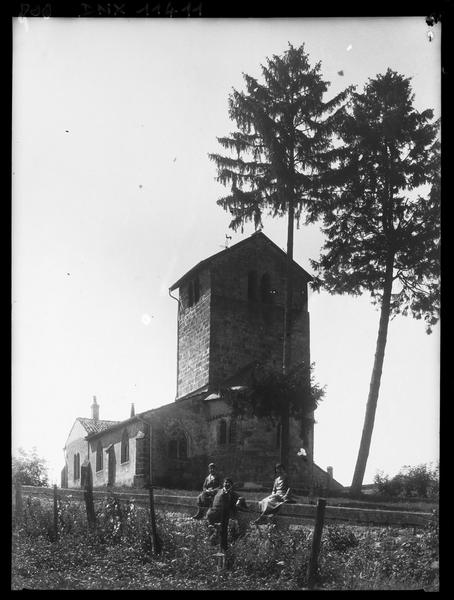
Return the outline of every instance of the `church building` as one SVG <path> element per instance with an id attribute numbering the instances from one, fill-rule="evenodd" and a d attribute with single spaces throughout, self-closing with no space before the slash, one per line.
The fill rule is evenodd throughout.
<path id="1" fill-rule="evenodd" d="M 156 486 L 192 489 L 200 488 L 210 462 L 214 462 L 222 475 L 230 475 L 240 487 L 271 486 L 274 466 L 280 455 L 280 425 L 269 418 L 241 417 L 232 407 L 231 397 L 248 387 L 253 366 L 259 364 L 278 370 L 282 364 L 286 261 L 286 253 L 260 231 L 198 263 L 170 287 L 169 293 L 177 302 L 178 314 L 176 398 L 168 404 L 136 414 L 132 404 L 129 418 L 123 421 L 100 420 L 100 406 L 94 396 L 90 418 L 77 417 L 64 447 L 65 466 L 62 472 L 62 487 L 81 487 L 84 465 L 91 464 L 94 487 L 146 487 L 150 482 Z M 292 487 L 303 491 L 315 487 L 326 489 L 326 484 L 343 489 L 332 477 L 331 468 L 327 473 L 313 463 L 314 418 L 312 412 L 303 419 L 290 419 L 288 471 Z M 291 320 L 291 364 L 303 364 L 303 368 L 310 368 L 310 334 L 308 304 L 308 286 L 311 276 L 293 261 L 293 302 Z M 301 447 L 308 456 L 303 459 Z"/>

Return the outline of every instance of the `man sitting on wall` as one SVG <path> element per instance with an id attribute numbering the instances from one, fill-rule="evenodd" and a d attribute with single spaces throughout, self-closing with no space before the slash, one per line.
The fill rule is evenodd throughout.
<path id="1" fill-rule="evenodd" d="M 210 463 L 208 466 L 209 474 L 205 479 L 202 488 L 202 493 L 197 497 L 198 512 L 191 518 L 196 519 L 202 519 L 207 508 L 211 507 L 214 498 L 220 487 L 220 482 L 219 477 L 216 471 L 216 467 L 214 463 Z"/>

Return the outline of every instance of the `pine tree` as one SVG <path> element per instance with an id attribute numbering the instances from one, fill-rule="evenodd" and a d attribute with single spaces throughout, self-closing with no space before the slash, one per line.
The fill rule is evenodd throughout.
<path id="1" fill-rule="evenodd" d="M 330 84 L 322 78 L 320 61 L 312 67 L 303 45 L 296 49 L 290 43 L 288 50 L 281 56 L 274 55 L 261 67 L 263 82 L 243 73 L 247 91 L 233 90 L 229 97 L 229 115 L 239 128 L 228 137 L 217 138 L 221 145 L 230 155 L 210 154 L 218 169 L 217 180 L 230 188 L 230 194 L 218 200 L 218 204 L 233 216 L 230 227 L 236 230 L 248 222 L 253 222 L 256 229 L 262 225 L 262 215 L 267 214 L 273 217 L 287 215 L 287 262 L 282 369 L 284 374 L 288 373 L 291 364 L 290 347 L 293 284 L 291 274 L 293 251 L 294 221 L 311 212 L 316 204 L 329 198 L 328 174 L 332 164 L 343 157 L 343 149 L 333 147 L 332 138 L 342 120 L 343 106 L 351 87 L 326 102 L 323 98 Z M 287 464 L 289 416 L 288 402 L 282 404 L 281 462 Z"/>
<path id="2" fill-rule="evenodd" d="M 379 330 L 361 441 L 351 488 L 352 496 L 360 493 L 369 453 L 387 340 L 389 320 L 398 314 L 410 314 L 417 319 L 424 318 L 428 334 L 439 319 L 439 264 L 440 186 L 438 125 L 430 109 L 419 112 L 414 108 L 410 79 L 388 69 L 386 73 L 368 81 L 363 93 L 353 94 L 352 113 L 345 117 L 340 136 L 350 151 L 339 161 L 335 176 L 339 191 L 323 208 L 323 231 L 327 237 L 319 261 L 310 261 L 320 278 L 318 283 L 332 293 L 357 295 L 366 292 L 380 309 Z"/>

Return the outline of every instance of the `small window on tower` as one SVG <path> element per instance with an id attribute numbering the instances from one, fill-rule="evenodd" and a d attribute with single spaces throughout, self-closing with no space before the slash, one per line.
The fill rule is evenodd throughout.
<path id="1" fill-rule="evenodd" d="M 194 302 L 194 294 L 193 283 L 191 280 L 188 285 L 188 307 L 189 307 L 193 306 Z"/>
<path id="2" fill-rule="evenodd" d="M 193 282 L 193 287 L 194 303 L 196 303 L 199 301 L 200 295 L 200 286 L 198 277 L 196 277 Z"/>
<path id="3" fill-rule="evenodd" d="M 261 301 L 264 303 L 271 303 L 272 301 L 271 286 L 270 277 L 268 273 L 266 273 L 261 276 L 260 291 Z"/>

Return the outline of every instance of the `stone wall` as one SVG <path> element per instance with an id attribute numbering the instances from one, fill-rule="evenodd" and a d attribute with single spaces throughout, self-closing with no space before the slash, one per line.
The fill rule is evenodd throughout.
<path id="1" fill-rule="evenodd" d="M 285 259 L 278 253 L 269 249 L 263 240 L 256 238 L 255 243 L 237 248 L 217 260 L 212 269 L 211 281 L 212 285 L 211 319 L 210 370 L 210 382 L 214 387 L 235 374 L 238 370 L 254 361 L 259 361 L 279 369 L 282 364 L 283 330 L 285 295 Z M 292 363 L 309 362 L 309 319 L 307 311 L 307 283 L 299 270 L 295 268 L 292 323 Z M 256 299 L 248 298 L 248 281 L 251 270 L 257 275 Z M 269 276 L 269 287 L 268 302 L 264 302 L 261 296 L 260 280 L 265 273 Z"/>
<path id="2" fill-rule="evenodd" d="M 208 385 L 212 389 L 253 361 L 261 361 L 279 369 L 282 363 L 283 329 L 285 297 L 286 256 L 273 247 L 262 237 L 256 236 L 246 244 L 240 244 L 217 256 L 213 262 L 182 283 L 179 292 L 177 368 L 177 399 Z M 309 316 L 307 310 L 307 277 L 295 266 L 293 272 L 294 284 L 292 326 L 292 363 L 310 362 L 309 347 Z M 189 299 L 189 292 L 196 275 L 198 279 L 200 299 L 191 306 Z M 256 293 L 254 299 L 249 296 L 249 275 L 252 271 L 256 274 Z M 261 281 L 264 275 L 268 276 L 267 293 L 262 298 Z"/>
<path id="3" fill-rule="evenodd" d="M 192 279 L 180 289 L 180 300 L 178 312 L 178 337 L 177 360 L 177 397 L 181 397 L 208 384 L 210 355 L 210 300 L 211 296 L 209 270 L 205 270 L 198 275 L 200 295 L 199 300 L 191 306 L 188 305 L 188 286 Z"/>
<path id="4" fill-rule="evenodd" d="M 198 399 L 187 399 L 160 408 L 151 413 L 152 429 L 152 450 L 151 454 L 152 468 L 152 480 L 155 485 L 169 486 L 184 489 L 199 489 L 206 475 L 208 461 L 207 454 L 207 437 L 206 406 Z M 172 441 L 177 442 L 184 437 L 186 441 L 186 455 L 171 456 L 169 450 L 169 445 Z"/>
<path id="5" fill-rule="evenodd" d="M 229 475 L 238 483 L 252 482 L 258 485 L 268 487 L 272 485 L 275 463 L 279 461 L 279 447 L 277 433 L 277 424 L 268 419 L 244 419 L 233 416 L 229 405 L 222 399 L 206 401 L 200 399 L 183 401 L 156 411 L 152 414 L 153 428 L 152 463 L 154 484 L 184 489 L 199 489 L 207 473 L 208 462 L 215 462 L 222 477 Z M 290 453 L 293 457 L 289 466 L 292 484 L 300 488 L 309 486 L 309 472 L 305 462 L 296 454 L 305 442 L 301 436 L 301 424 L 292 419 L 290 431 L 291 444 Z M 169 440 L 178 437 L 180 432 L 184 432 L 189 442 L 187 458 L 169 458 Z M 224 421 L 226 437 L 223 441 L 220 436 L 220 426 Z M 229 435 L 233 426 L 233 436 Z"/>

